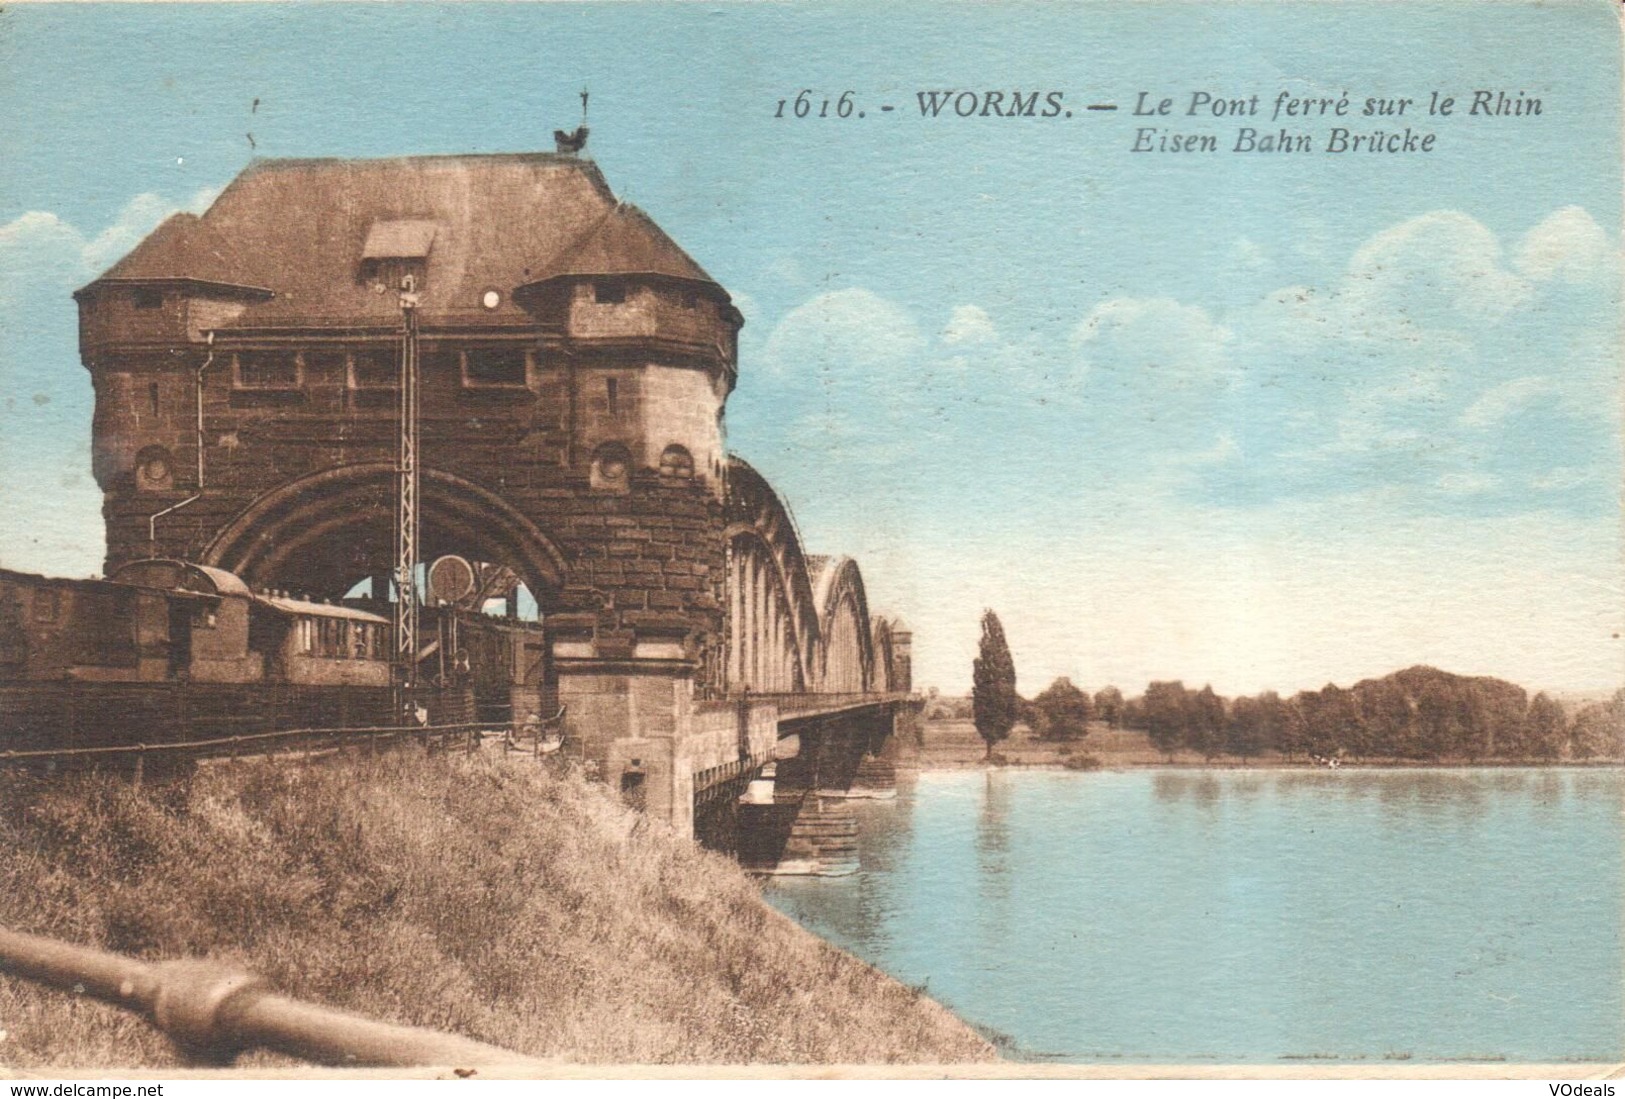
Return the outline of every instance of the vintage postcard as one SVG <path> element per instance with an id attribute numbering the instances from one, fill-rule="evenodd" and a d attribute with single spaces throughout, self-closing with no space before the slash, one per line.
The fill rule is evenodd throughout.
<path id="1" fill-rule="evenodd" d="M 1097 3 L 4 4 L 0 29 L 0 1076 L 554 1075 L 1541 1077 L 1578 1096 L 1625 1061 L 1625 612 L 1621 596 L 1621 29 L 1611 1 Z"/>

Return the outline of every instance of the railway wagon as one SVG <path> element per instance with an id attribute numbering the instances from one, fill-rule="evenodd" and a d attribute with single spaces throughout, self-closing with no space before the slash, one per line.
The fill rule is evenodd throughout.
<path id="1" fill-rule="evenodd" d="M 254 592 L 230 572 L 180 561 L 156 559 L 129 563 L 106 579 L 69 580 L 0 569 L 0 751 L 164 743 L 283 729 L 397 724 L 392 695 L 390 619 L 357 601 L 335 604 L 302 599 L 286 592 Z"/>

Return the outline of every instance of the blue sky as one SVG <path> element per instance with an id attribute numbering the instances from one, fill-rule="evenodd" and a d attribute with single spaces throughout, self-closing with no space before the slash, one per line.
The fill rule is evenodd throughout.
<path id="1" fill-rule="evenodd" d="M 1621 683 L 1619 398 L 1620 44 L 1612 6 L 1597 2 L 1481 3 L 839 5 L 7 5 L 0 13 L 0 507 L 0 563 L 62 574 L 92 573 L 102 558 L 98 494 L 89 473 L 90 384 L 77 359 L 71 291 L 116 259 L 172 209 L 201 208 L 254 156 L 376 155 L 545 149 L 591 88 L 592 154 L 620 195 L 642 206 L 735 295 L 747 317 L 728 439 L 789 499 L 812 552 L 849 552 L 863 563 L 874 607 L 901 613 L 915 629 L 919 680 L 956 691 L 967 685 L 981 607 L 1000 611 L 1028 694 L 1062 673 L 1092 687 L 1174 676 L 1229 692 L 1343 682 L 1421 661 L 1544 687 L 1595 692 Z M 1467 104 L 1475 88 L 1541 97 L 1539 118 L 1403 119 L 1439 137 L 1426 155 L 1132 155 L 1138 92 L 1186 106 L 1192 93 L 1325 96 L 1426 96 L 1436 88 Z M 920 118 L 918 91 L 1061 90 L 1072 118 Z M 863 119 L 773 119 L 779 98 L 854 90 Z M 1232 141 L 1236 126 L 1276 122 L 1173 117 L 1152 123 Z"/>

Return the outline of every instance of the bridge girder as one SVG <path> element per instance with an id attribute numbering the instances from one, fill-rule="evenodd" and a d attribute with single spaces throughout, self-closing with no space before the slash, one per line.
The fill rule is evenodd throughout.
<path id="1" fill-rule="evenodd" d="M 728 691 L 853 693 L 887 689 L 890 678 L 889 633 L 886 657 L 877 661 L 876 636 L 881 624 L 870 615 L 862 573 L 851 558 L 816 558 L 807 556 L 790 512 L 765 478 L 739 458 L 730 458 L 726 507 L 729 566 L 727 574 L 729 626 Z"/>

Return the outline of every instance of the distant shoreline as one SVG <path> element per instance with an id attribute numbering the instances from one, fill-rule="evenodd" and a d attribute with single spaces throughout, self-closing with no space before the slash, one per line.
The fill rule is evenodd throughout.
<path id="1" fill-rule="evenodd" d="M 898 769 L 914 772 L 1005 771 L 1070 771 L 1079 774 L 1149 770 L 1272 771 L 1312 771 L 1327 772 L 1389 770 L 1460 770 L 1483 769 L 1506 770 L 1589 770 L 1625 768 L 1625 760 L 1612 759 L 1579 761 L 1389 761 L 1345 762 L 1334 768 L 1312 762 L 1266 761 L 1261 762 L 1231 761 L 1116 762 L 1088 768 L 1070 767 L 1061 762 L 1010 762 L 1001 764 L 952 760 L 938 761 L 922 759 L 898 761 Z"/>
<path id="2" fill-rule="evenodd" d="M 1122 771 L 1135 770 L 1289 771 L 1396 770 L 1485 768 L 1507 770 L 1575 770 L 1625 767 L 1625 760 L 1615 757 L 1540 760 L 1500 758 L 1480 759 L 1450 758 L 1430 760 L 1376 758 L 1361 760 L 1340 758 L 1337 768 L 1306 758 L 1289 758 L 1271 750 L 1254 757 L 1221 756 L 1210 760 L 1186 748 L 1176 752 L 1172 760 L 1153 746 L 1144 730 L 1113 728 L 1093 722 L 1088 736 L 1074 740 L 1048 740 L 1035 737 L 1025 725 L 1018 725 L 1007 739 L 995 744 L 993 762 L 984 758 L 986 749 L 972 722 L 962 719 L 935 719 L 923 723 L 915 740 L 898 744 L 897 767 L 915 771 L 1018 770 Z"/>

